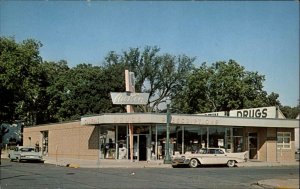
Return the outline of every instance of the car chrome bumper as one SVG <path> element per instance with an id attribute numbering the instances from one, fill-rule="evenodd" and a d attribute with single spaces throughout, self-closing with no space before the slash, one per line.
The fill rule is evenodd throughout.
<path id="1" fill-rule="evenodd" d="M 20 160 L 34 160 L 43 161 L 43 159 L 39 157 L 33 156 L 24 156 L 26 157 L 21 157 Z"/>

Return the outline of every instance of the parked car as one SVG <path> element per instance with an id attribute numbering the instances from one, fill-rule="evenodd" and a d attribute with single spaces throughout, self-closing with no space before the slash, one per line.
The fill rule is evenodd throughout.
<path id="1" fill-rule="evenodd" d="M 200 165 L 218 164 L 222 164 L 226 165 L 226 163 L 228 167 L 233 167 L 238 163 L 247 161 L 247 152 L 233 153 L 229 153 L 223 148 L 203 148 L 201 149 L 195 153 L 187 153 L 182 155 L 174 156 L 172 158 L 172 165 L 173 167 L 177 167 L 179 165 L 189 165 L 189 167 L 194 168 L 198 167 Z"/>
<path id="2" fill-rule="evenodd" d="M 9 155 L 7 156 L 9 157 L 11 161 L 13 161 L 15 160 L 19 162 L 24 160 L 29 161 L 27 160 L 43 161 L 43 158 L 41 152 L 39 152 L 36 148 L 32 147 L 17 146 L 12 150 L 9 151 Z"/>

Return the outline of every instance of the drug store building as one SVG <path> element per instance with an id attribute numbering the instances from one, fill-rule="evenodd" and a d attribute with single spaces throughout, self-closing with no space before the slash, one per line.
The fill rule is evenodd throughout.
<path id="1" fill-rule="evenodd" d="M 38 144 L 45 155 L 57 158 L 71 158 L 95 160 L 100 159 L 123 160 L 130 160 L 132 156 L 134 161 L 156 161 L 164 158 L 165 154 L 167 114 L 163 113 L 121 113 L 117 114 L 105 114 L 90 116 L 86 116 L 77 121 L 65 123 L 50 124 L 24 128 L 23 139 L 24 145 L 34 145 Z M 299 128 L 299 120 L 291 120 L 285 119 L 278 108 L 273 107 L 258 108 L 232 111 L 224 117 L 223 112 L 218 112 L 199 115 L 171 114 L 169 139 L 169 151 L 171 155 L 190 153 L 196 152 L 199 148 L 206 147 L 221 147 L 233 152 L 238 152 L 249 151 L 249 160 L 254 160 L 270 162 L 286 162 L 295 161 L 295 128 Z M 130 148 L 130 134 L 133 138 L 132 154 Z M 129 132 L 129 125 L 132 125 L 133 132 Z"/>

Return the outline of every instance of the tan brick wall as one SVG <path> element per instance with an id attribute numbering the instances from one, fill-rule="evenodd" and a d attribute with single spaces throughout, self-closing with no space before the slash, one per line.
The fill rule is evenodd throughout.
<path id="1" fill-rule="evenodd" d="M 277 132 L 290 132 L 292 133 L 291 138 L 291 149 L 277 149 L 277 161 L 282 162 L 286 162 L 295 161 L 295 136 L 294 129 L 282 128 L 278 128 Z"/>
<path id="2" fill-rule="evenodd" d="M 48 155 L 52 157 L 62 157 L 82 159 L 98 159 L 98 127 L 92 126 L 81 126 L 79 121 L 76 122 L 64 123 L 57 124 L 43 125 L 34 127 L 24 128 L 23 139 L 24 145 L 35 145 L 36 141 L 38 141 L 40 146 L 42 146 L 42 136 L 41 131 L 49 131 L 48 142 Z M 32 137 L 30 142 L 29 137 Z"/>
<path id="3" fill-rule="evenodd" d="M 248 149 L 248 133 L 253 133 L 257 132 L 258 142 L 258 156 L 257 160 L 261 161 L 274 162 L 288 162 L 295 161 L 295 138 L 294 129 L 286 128 L 258 128 L 252 127 L 254 128 L 246 128 L 245 131 L 245 138 L 246 140 L 245 145 L 245 149 L 249 150 Z M 291 149 L 277 149 L 277 132 L 290 132 L 292 133 L 291 140 Z"/>
<path id="4" fill-rule="evenodd" d="M 267 140 L 266 142 L 267 134 L 267 128 L 259 128 L 258 131 L 258 160 L 263 161 L 267 161 Z"/>
<path id="5" fill-rule="evenodd" d="M 278 161 L 276 159 L 276 137 L 277 133 L 276 132 L 276 128 L 267 128 L 267 136 L 266 147 L 267 157 L 266 161 L 269 162 L 274 162 Z"/>

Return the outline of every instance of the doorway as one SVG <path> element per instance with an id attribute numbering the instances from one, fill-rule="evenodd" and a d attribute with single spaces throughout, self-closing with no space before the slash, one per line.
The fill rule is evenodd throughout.
<path id="1" fill-rule="evenodd" d="M 249 155 L 249 159 L 258 159 L 257 148 L 258 148 L 257 133 L 249 133 L 248 136 L 248 143 Z"/>
<path id="2" fill-rule="evenodd" d="M 133 159 L 139 161 L 146 161 L 147 159 L 147 138 L 145 134 L 134 134 L 133 139 L 133 144 L 134 142 L 133 149 L 134 153 L 133 155 Z"/>

